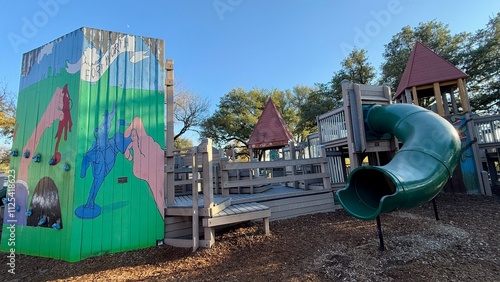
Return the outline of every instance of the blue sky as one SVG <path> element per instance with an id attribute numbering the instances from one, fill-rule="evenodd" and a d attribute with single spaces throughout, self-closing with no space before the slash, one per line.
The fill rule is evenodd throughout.
<path id="1" fill-rule="evenodd" d="M 150 1 L 41 0 L 37 1 L 3 1 L 0 14 L 0 79 L 7 81 L 13 93 L 18 91 L 22 54 L 83 26 L 165 39 L 166 58 L 175 60 L 175 78 L 188 88 L 202 96 L 210 97 L 212 112 L 222 96 L 237 87 L 245 88 L 290 89 L 297 84 L 312 86 L 318 82 L 327 82 L 335 71 L 340 68 L 340 63 L 353 45 L 367 50 L 370 62 L 378 69 L 381 63 L 384 46 L 405 25 L 413 26 L 435 19 L 449 25 L 450 30 L 454 33 L 465 31 L 471 32 L 485 27 L 489 18 L 500 11 L 500 1 L 431 1 L 427 0 L 339 1 L 320 0 L 316 1 L 296 0 L 284 1 L 262 0 L 206 0 L 178 1 L 166 0 Z"/>

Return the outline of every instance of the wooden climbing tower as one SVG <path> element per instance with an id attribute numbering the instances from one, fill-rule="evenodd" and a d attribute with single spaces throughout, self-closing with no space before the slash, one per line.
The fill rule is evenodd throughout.
<path id="1" fill-rule="evenodd" d="M 468 112 L 470 108 L 467 93 L 465 86 L 465 79 L 469 76 L 442 57 L 437 54 L 420 42 L 416 42 L 408 60 L 407 64 L 393 99 L 400 103 L 411 103 L 421 106 L 426 106 L 435 102 L 433 108 L 439 115 L 443 116 Z M 456 92 L 458 89 L 458 97 Z"/>
<path id="2" fill-rule="evenodd" d="M 466 79 L 468 75 L 420 42 L 416 42 L 411 53 L 396 92 L 392 99 L 399 103 L 410 103 L 427 108 L 449 120 L 455 127 L 459 133 L 462 143 L 462 154 L 461 163 L 455 171 L 453 177 L 445 188 L 445 191 L 454 192 L 464 192 L 472 194 L 487 194 L 486 184 L 481 173 L 481 166 L 479 150 L 477 144 L 476 130 L 472 121 L 469 102 L 466 87 Z"/>

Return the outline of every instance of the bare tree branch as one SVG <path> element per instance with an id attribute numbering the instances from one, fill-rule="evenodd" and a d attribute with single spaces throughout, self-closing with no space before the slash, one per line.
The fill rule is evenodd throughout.
<path id="1" fill-rule="evenodd" d="M 180 137 L 189 130 L 196 131 L 195 127 L 199 126 L 206 117 L 207 116 L 210 104 L 208 99 L 193 92 L 180 83 L 176 83 L 175 87 L 174 102 L 174 115 L 175 123 L 180 124 L 180 129 L 173 139 L 175 140 Z"/>

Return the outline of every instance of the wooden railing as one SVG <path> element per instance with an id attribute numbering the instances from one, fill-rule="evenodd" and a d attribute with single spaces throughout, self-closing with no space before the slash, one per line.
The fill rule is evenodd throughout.
<path id="1" fill-rule="evenodd" d="M 197 187 L 198 192 L 202 190 L 201 183 L 198 179 L 197 185 L 193 186 L 192 178 L 196 177 L 201 180 L 204 165 L 203 156 L 200 152 L 200 148 L 205 148 L 203 142 L 200 146 L 187 148 L 177 149 L 173 150 L 174 160 L 174 178 L 175 196 L 190 195 L 193 187 Z M 212 150 L 211 159 L 211 163 L 213 170 L 214 180 L 214 193 L 220 193 L 219 171 L 220 153 L 218 150 Z"/>
<path id="2" fill-rule="evenodd" d="M 330 187 L 330 183 L 327 164 L 327 159 L 323 151 L 322 156 L 317 158 L 288 160 L 284 160 L 251 162 L 229 162 L 227 158 L 222 158 L 220 167 L 221 173 L 221 187 L 223 197 L 228 197 L 231 188 L 246 187 L 254 188 L 263 185 L 277 184 L 284 185 L 291 185 L 296 188 L 299 188 L 299 182 L 303 181 L 305 186 L 304 189 L 308 189 L 307 186 L 313 182 L 320 182 L 326 190 Z M 246 172 L 246 178 L 239 177 L 241 172 Z M 280 171 L 283 173 L 272 173 L 275 171 Z"/>
<path id="3" fill-rule="evenodd" d="M 345 115 L 344 108 L 338 108 L 336 109 L 321 115 L 317 117 L 318 131 L 320 136 L 321 144 L 326 145 L 330 145 L 340 143 L 345 143 L 347 140 L 347 132 Z"/>
<path id="4" fill-rule="evenodd" d="M 489 116 L 474 117 L 473 119 L 476 130 L 476 135 L 478 139 L 478 144 L 479 148 L 483 149 L 488 148 L 500 148 L 500 115 L 493 115 Z"/>

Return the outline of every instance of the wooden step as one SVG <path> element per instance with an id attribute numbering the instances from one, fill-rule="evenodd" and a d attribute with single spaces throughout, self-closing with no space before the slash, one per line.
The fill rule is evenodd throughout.
<path id="1" fill-rule="evenodd" d="M 261 185 L 263 186 L 253 187 L 254 188 L 248 187 L 237 187 L 229 188 L 229 193 L 232 194 L 249 194 L 262 193 L 271 189 L 272 187 L 272 185 Z"/>
<path id="2" fill-rule="evenodd" d="M 242 222 L 259 219 L 263 219 L 264 223 L 264 228 L 265 234 L 269 234 L 269 218 L 271 214 L 270 208 L 264 205 L 255 202 L 233 205 L 228 207 L 220 212 L 214 215 L 210 218 L 203 218 L 203 227 L 214 227 L 229 224 Z"/>

